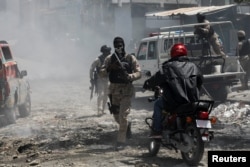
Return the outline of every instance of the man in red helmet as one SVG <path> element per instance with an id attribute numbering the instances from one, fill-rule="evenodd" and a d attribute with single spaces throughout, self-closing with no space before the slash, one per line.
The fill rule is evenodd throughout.
<path id="1" fill-rule="evenodd" d="M 145 81 L 143 88 L 145 89 L 152 90 L 157 86 L 161 87 L 163 91 L 162 96 L 156 100 L 154 105 L 153 122 L 153 129 L 151 137 L 156 138 L 161 137 L 162 126 L 161 122 L 162 118 L 162 111 L 164 110 L 168 112 L 174 111 L 180 105 L 192 102 L 199 100 L 199 92 L 201 88 L 203 81 L 203 76 L 201 72 L 197 66 L 192 62 L 190 62 L 187 56 L 187 49 L 183 44 L 179 43 L 173 45 L 171 49 L 171 59 L 170 59 L 162 64 L 162 70 L 160 70 L 154 75 L 152 77 Z"/>

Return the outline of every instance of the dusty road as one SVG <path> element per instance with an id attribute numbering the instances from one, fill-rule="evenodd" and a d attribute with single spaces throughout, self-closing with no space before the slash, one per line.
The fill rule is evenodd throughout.
<path id="1" fill-rule="evenodd" d="M 69 80 L 57 80 L 53 81 L 43 80 L 35 80 L 31 81 L 32 92 L 31 96 L 32 100 L 32 114 L 26 118 L 18 118 L 17 124 L 4 126 L 0 128 L 0 167 L 19 167 L 24 166 L 59 167 L 101 167 L 105 166 L 110 167 L 148 166 L 163 167 L 167 166 L 178 167 L 186 166 L 182 160 L 180 154 L 173 150 L 161 149 L 157 157 L 147 157 L 147 142 L 148 128 L 144 122 L 145 118 L 152 115 L 152 104 L 147 102 L 147 93 L 137 93 L 133 103 L 132 110 L 130 117 L 132 124 L 133 137 L 128 141 L 128 145 L 125 150 L 119 151 L 114 151 L 114 146 L 117 130 L 117 126 L 108 110 L 104 111 L 108 114 L 98 117 L 96 115 L 96 99 L 89 101 L 89 95 L 88 82 L 82 79 L 73 79 Z M 215 138 L 206 148 L 203 158 L 198 166 L 207 166 L 207 150 L 250 150 L 249 115 L 244 121 L 236 122 L 226 122 L 222 124 L 215 129 Z M 235 93 L 230 96 L 237 96 Z"/>

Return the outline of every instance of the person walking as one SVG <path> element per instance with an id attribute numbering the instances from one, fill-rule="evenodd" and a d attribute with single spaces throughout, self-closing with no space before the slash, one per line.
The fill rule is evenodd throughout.
<path id="1" fill-rule="evenodd" d="M 248 80 L 250 73 L 250 56 L 249 58 L 250 52 L 250 39 L 246 39 L 245 31 L 241 30 L 240 29 L 237 33 L 238 39 L 238 47 L 237 52 L 238 50 L 239 60 L 241 65 L 243 69 L 246 73 L 241 79 L 240 77 L 241 85 L 241 90 L 247 90 L 248 88 Z"/>
<path id="2" fill-rule="evenodd" d="M 119 127 L 116 145 L 116 150 L 123 149 L 126 145 L 126 139 L 131 137 L 131 123 L 128 122 L 127 118 L 130 112 L 131 106 L 131 100 L 134 95 L 134 87 L 132 83 L 135 80 L 139 79 L 141 76 L 141 70 L 137 60 L 135 56 L 125 52 L 125 45 L 124 41 L 122 37 L 115 37 L 113 41 L 114 49 L 115 49 L 114 53 L 108 56 L 105 60 L 104 65 L 102 68 L 103 73 L 107 73 L 110 82 L 109 89 L 109 94 L 110 104 L 109 108 L 114 117 L 115 121 L 118 123 Z"/>
<path id="3" fill-rule="evenodd" d="M 100 71 L 105 59 L 111 52 L 111 48 L 106 45 L 102 45 L 104 46 L 101 46 L 100 51 L 102 54 L 95 59 L 91 65 L 89 73 L 91 85 L 92 92 L 91 93 L 91 100 L 93 96 L 93 90 L 95 86 L 95 92 L 97 95 L 97 108 L 98 112 L 97 115 L 100 116 L 106 113 L 104 111 L 107 103 L 108 95 L 108 77 L 106 76 L 101 75 Z"/>

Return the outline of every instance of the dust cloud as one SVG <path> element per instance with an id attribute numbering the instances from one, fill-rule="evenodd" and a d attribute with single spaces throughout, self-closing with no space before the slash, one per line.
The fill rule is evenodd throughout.
<path id="1" fill-rule="evenodd" d="M 0 34 L 1 40 L 5 40 L 11 44 L 11 48 L 15 61 L 16 59 L 20 70 L 27 70 L 29 80 L 46 79 L 53 79 L 81 77 L 88 77 L 88 73 L 91 62 L 98 56 L 100 55 L 100 47 L 104 44 L 111 46 L 113 36 L 108 36 L 104 32 L 102 25 L 107 27 L 106 23 L 99 23 L 95 25 L 89 25 L 82 22 L 80 14 L 83 7 L 80 3 L 80 7 L 65 9 L 63 11 L 59 11 L 53 8 L 43 9 L 39 9 L 33 5 L 26 12 L 25 6 L 22 8 L 15 7 L 10 9 L 8 8 L 4 11 L 0 11 L 0 18 L 1 24 L 0 28 L 1 36 Z M 64 11 L 74 11 L 69 15 L 65 15 Z M 22 10 L 24 14 L 19 14 Z"/>

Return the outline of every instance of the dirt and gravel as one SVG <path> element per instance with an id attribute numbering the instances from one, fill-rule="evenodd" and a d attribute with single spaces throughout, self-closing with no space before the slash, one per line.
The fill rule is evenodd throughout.
<path id="1" fill-rule="evenodd" d="M 147 153 L 147 136 L 149 131 L 144 121 L 145 118 L 152 115 L 152 103 L 148 103 L 147 98 L 152 94 L 148 92 L 143 93 L 139 92 L 133 100 L 132 110 L 129 118 L 132 122 L 132 127 L 133 137 L 127 142 L 128 146 L 123 150 L 119 151 L 115 151 L 114 146 L 116 139 L 117 125 L 107 109 L 106 114 L 100 117 L 96 116 L 96 97 L 90 101 L 89 96 L 89 84 L 86 76 L 81 78 L 62 79 L 52 80 L 45 79 L 41 80 L 31 80 L 30 82 L 32 89 L 32 112 L 30 116 L 25 118 L 18 118 L 17 123 L 12 125 L 3 125 L 0 129 L 0 167 L 23 167 L 30 166 L 53 167 L 129 167 L 129 166 L 144 167 L 148 166 L 161 167 L 169 166 L 176 167 L 185 167 L 186 165 L 181 158 L 180 152 L 177 153 L 173 150 L 162 148 L 156 157 L 149 157 Z M 237 119 L 233 119 L 232 116 L 225 115 L 228 107 L 236 112 L 231 106 L 235 106 L 239 105 L 238 101 L 232 101 L 236 99 L 237 93 L 233 93 L 231 96 L 231 101 L 224 104 L 217 107 L 216 114 L 221 113 L 219 124 L 214 128 L 215 132 L 215 139 L 206 145 L 206 149 L 202 160 L 198 166 L 207 166 L 207 150 L 250 150 L 249 115 L 248 105 L 242 102 L 238 108 L 245 108 L 243 115 Z M 246 97 L 249 92 L 244 92 Z M 234 120 L 230 122 L 230 117 Z M 222 114 L 222 109 L 225 114 Z M 222 119 L 226 117 L 229 119 Z"/>

